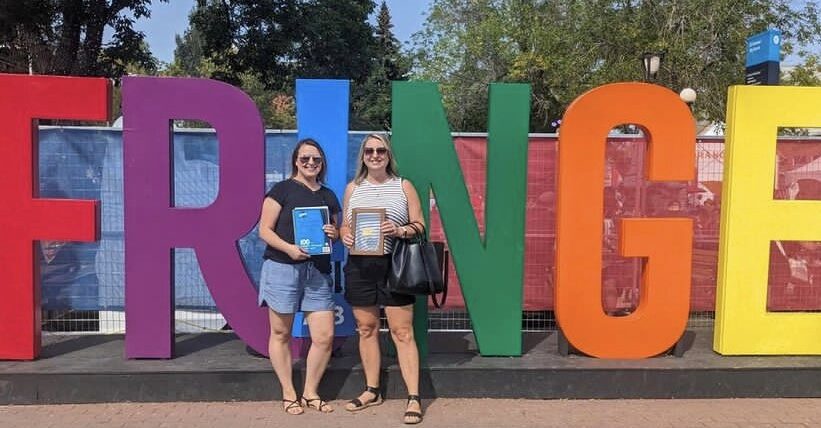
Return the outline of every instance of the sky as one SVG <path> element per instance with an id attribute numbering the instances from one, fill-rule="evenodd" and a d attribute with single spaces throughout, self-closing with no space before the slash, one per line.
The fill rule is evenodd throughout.
<path id="1" fill-rule="evenodd" d="M 188 26 L 188 15 L 194 4 L 195 0 L 171 0 L 167 3 L 160 3 L 155 0 L 152 5 L 151 19 L 139 19 L 135 25 L 136 29 L 145 33 L 147 42 L 154 56 L 163 62 L 170 63 L 173 59 L 173 54 L 175 47 L 175 35 L 182 35 Z M 393 31 L 398 40 L 404 44 L 410 40 L 410 36 L 421 29 L 431 0 L 386 0 L 387 5 L 391 13 L 392 21 L 394 25 Z M 377 1 L 377 12 L 381 1 Z"/>

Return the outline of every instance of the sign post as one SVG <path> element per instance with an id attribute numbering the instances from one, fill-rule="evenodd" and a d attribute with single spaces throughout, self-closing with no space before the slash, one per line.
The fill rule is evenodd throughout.
<path id="1" fill-rule="evenodd" d="M 780 76 L 780 58 L 781 34 L 779 30 L 775 29 L 771 29 L 748 38 L 746 44 L 746 62 L 745 83 L 748 85 L 778 85 Z"/>

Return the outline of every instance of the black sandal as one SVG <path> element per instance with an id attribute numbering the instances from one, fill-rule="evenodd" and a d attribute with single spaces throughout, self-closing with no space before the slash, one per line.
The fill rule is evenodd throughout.
<path id="1" fill-rule="evenodd" d="M 404 421 L 403 419 L 404 424 L 418 424 L 422 422 L 423 418 L 421 411 L 422 408 L 422 403 L 419 395 L 409 395 L 407 400 L 407 404 L 410 404 L 411 401 L 416 401 L 419 405 L 420 411 L 406 411 L 404 414 Z M 407 419 L 410 417 L 417 418 L 417 419 L 410 421 Z"/>
<path id="2" fill-rule="evenodd" d="M 301 406 L 313 409 L 323 413 L 330 413 L 334 410 L 327 402 L 323 400 L 319 397 L 309 399 L 303 395 L 300 400 Z M 318 405 L 313 405 L 312 402 L 318 402 Z M 329 410 L 324 410 L 325 407 Z"/>
<path id="3" fill-rule="evenodd" d="M 294 400 L 282 399 L 283 404 L 288 404 L 284 408 L 285 413 L 291 415 L 295 416 L 304 413 L 304 410 L 299 400 Z M 292 407 L 294 409 L 301 409 L 302 411 L 298 413 L 291 412 Z"/>
<path id="4" fill-rule="evenodd" d="M 350 400 L 348 404 L 354 407 L 345 406 L 346 410 L 353 412 L 362 410 L 369 407 L 378 405 L 382 404 L 383 400 L 379 387 L 366 386 L 365 392 L 369 392 L 374 394 L 375 396 L 373 399 L 363 402 L 357 398 Z"/>

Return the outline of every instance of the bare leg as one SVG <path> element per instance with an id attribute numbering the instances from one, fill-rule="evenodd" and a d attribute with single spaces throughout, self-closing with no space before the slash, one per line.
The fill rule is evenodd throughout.
<path id="1" fill-rule="evenodd" d="M 386 307 L 385 311 L 393 340 L 396 346 L 399 365 L 409 395 L 419 395 L 419 355 L 413 329 L 413 304 L 399 307 Z M 409 401 L 407 405 L 407 411 L 422 412 L 418 401 Z M 415 416 L 406 416 L 405 423 L 417 423 L 419 418 Z"/>
<path id="2" fill-rule="evenodd" d="M 357 324 L 359 336 L 359 350 L 363 368 L 365 374 L 367 386 L 376 387 L 380 386 L 379 374 L 380 370 L 381 360 L 379 345 L 379 309 L 375 306 L 367 307 L 353 307 L 353 311 Z M 365 391 L 357 398 L 363 403 L 367 403 L 372 401 L 377 397 L 373 392 Z M 349 403 L 345 406 L 349 411 L 357 407 Z"/>
<path id="3" fill-rule="evenodd" d="M 289 414 L 300 414 L 304 411 L 301 406 L 288 405 L 297 400 L 297 395 L 293 385 L 292 374 L 292 361 L 289 347 L 291 336 L 291 331 L 294 315 L 292 314 L 281 314 L 269 309 L 270 336 L 269 337 L 269 357 L 273 368 L 282 388 L 283 404 Z"/>
<path id="4" fill-rule="evenodd" d="M 319 400 L 318 385 L 327 367 L 331 355 L 334 331 L 334 311 L 318 311 L 306 313 L 306 317 L 309 327 L 312 342 L 306 359 L 306 375 L 303 396 L 307 401 L 303 404 L 324 412 L 332 412 L 333 408 L 323 401 Z"/>

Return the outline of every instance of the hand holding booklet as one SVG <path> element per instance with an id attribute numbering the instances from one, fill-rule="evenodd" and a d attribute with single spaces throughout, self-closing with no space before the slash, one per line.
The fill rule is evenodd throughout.
<path id="1" fill-rule="evenodd" d="M 331 243 L 324 230 L 323 226 L 330 223 L 329 211 L 327 206 L 317 206 L 315 207 L 298 207 L 293 209 L 294 240 L 295 244 L 301 247 L 310 255 L 322 255 L 331 253 Z"/>

